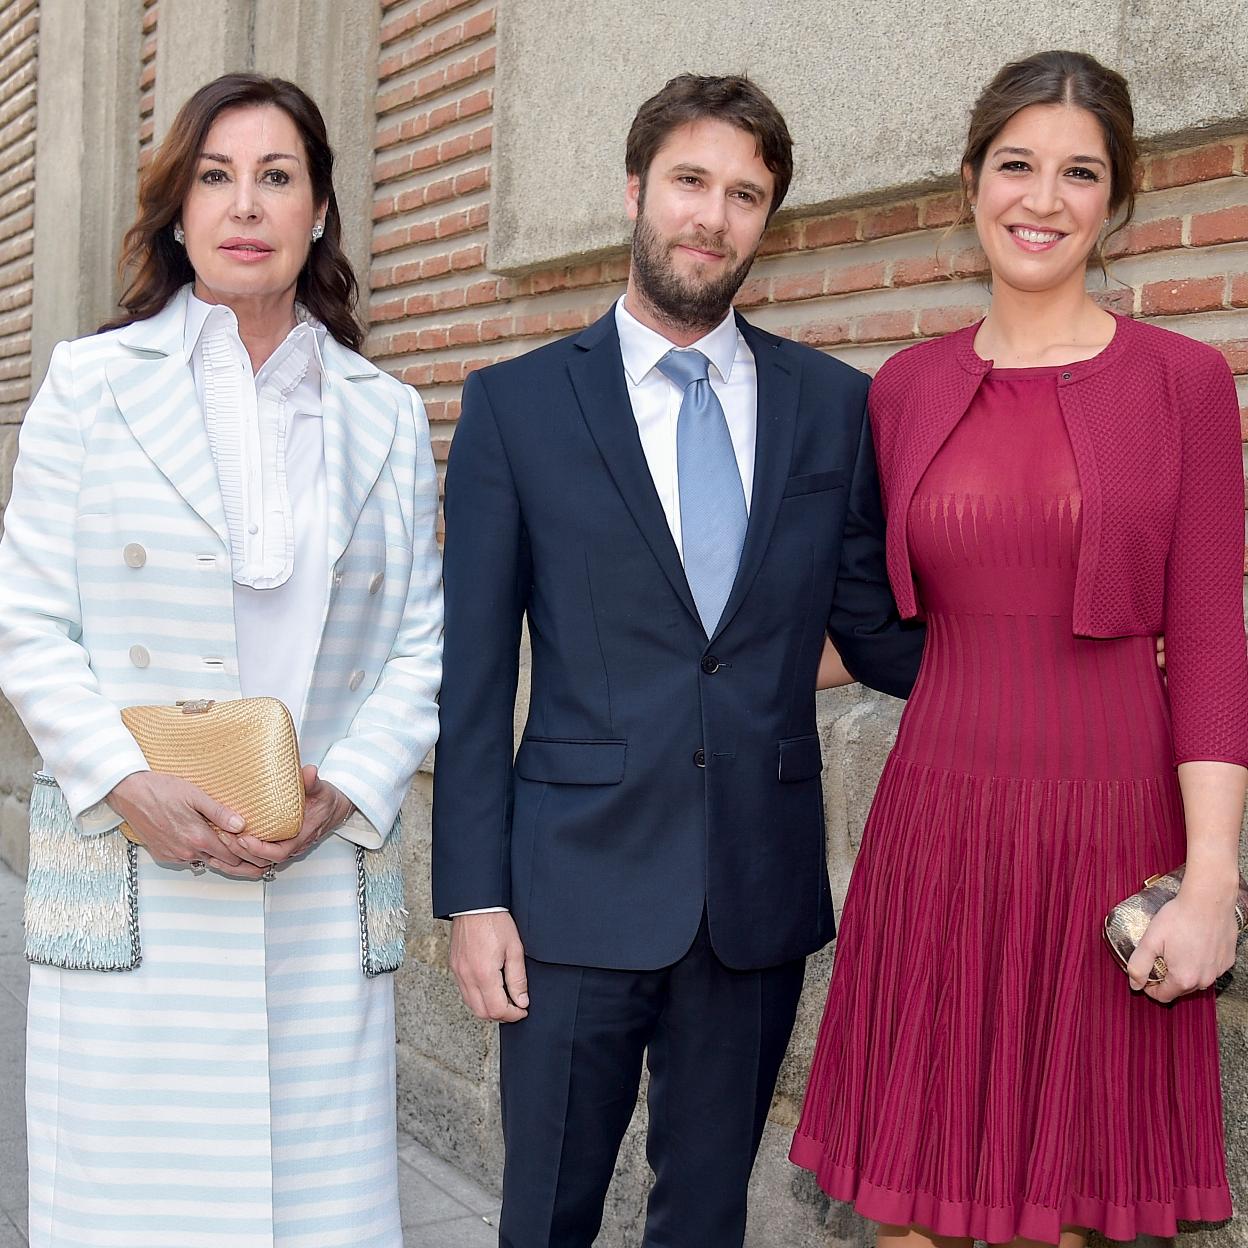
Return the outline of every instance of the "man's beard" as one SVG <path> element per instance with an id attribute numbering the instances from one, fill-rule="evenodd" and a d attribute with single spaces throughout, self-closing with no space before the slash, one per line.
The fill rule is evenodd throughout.
<path id="1" fill-rule="evenodd" d="M 720 276 L 707 279 L 682 277 L 672 264 L 672 252 L 679 244 L 723 253 L 731 266 L 738 258 L 730 245 L 696 233 L 670 241 L 659 234 L 644 214 L 644 202 L 639 208 L 632 239 L 632 265 L 638 293 L 660 320 L 674 328 L 687 331 L 707 331 L 722 321 L 754 261 L 755 251 Z"/>

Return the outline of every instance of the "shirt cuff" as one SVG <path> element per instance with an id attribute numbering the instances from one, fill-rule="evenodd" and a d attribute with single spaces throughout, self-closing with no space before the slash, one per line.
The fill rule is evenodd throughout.
<path id="1" fill-rule="evenodd" d="M 82 811 L 76 821 L 79 833 L 84 836 L 97 836 L 114 830 L 125 820 L 105 800 L 101 800 Z"/>
<path id="2" fill-rule="evenodd" d="M 507 908 L 495 906 L 452 913 L 449 917 L 453 919 L 457 917 L 481 914 L 508 913 Z"/>
<path id="3" fill-rule="evenodd" d="M 377 850 L 381 848 L 385 839 L 372 823 L 370 823 L 358 809 L 334 830 L 336 834 L 366 850 Z"/>

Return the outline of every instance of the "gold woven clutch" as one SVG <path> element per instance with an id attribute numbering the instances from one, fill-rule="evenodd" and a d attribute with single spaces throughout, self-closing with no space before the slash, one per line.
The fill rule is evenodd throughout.
<path id="1" fill-rule="evenodd" d="M 269 843 L 294 838 L 303 823 L 304 793 L 296 734 L 291 716 L 282 701 L 264 696 L 225 701 L 203 700 L 122 708 L 122 720 L 137 742 L 152 770 L 185 778 L 244 818 L 247 834 Z M 125 822 L 120 829 L 129 840 L 139 841 Z"/>
<path id="2" fill-rule="evenodd" d="M 1115 906 L 1106 917 L 1104 927 L 1106 941 L 1125 970 L 1128 963 L 1153 918 L 1161 908 L 1178 894 L 1185 868 L 1181 866 L 1170 873 L 1154 876 L 1145 881 L 1143 889 Z M 1241 876 L 1235 911 L 1235 916 L 1240 940 L 1248 931 L 1248 884 Z M 1164 959 L 1158 957 L 1149 975 L 1149 983 L 1161 983 L 1168 973 Z"/>

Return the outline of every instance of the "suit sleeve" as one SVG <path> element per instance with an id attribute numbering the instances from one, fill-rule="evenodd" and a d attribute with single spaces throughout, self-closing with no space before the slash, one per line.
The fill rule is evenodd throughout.
<path id="1" fill-rule="evenodd" d="M 80 833 L 106 831 L 119 821 L 99 804 L 120 780 L 147 767 L 146 759 L 121 720 L 118 708 L 103 693 L 81 641 L 82 631 L 75 533 L 78 494 L 86 452 L 79 416 L 88 400 L 77 392 L 73 367 L 73 343 L 59 343 L 52 356 L 48 373 L 23 422 L 0 555 L 0 686 L 32 737 L 47 770 L 57 778 Z"/>
<path id="2" fill-rule="evenodd" d="M 440 917 L 483 908 L 510 906 L 510 826 L 512 795 L 513 724 L 522 622 L 530 585 L 530 555 L 516 486 L 486 386 L 478 375 L 470 374 L 464 388 L 461 413 L 451 449 L 446 473 L 444 571 L 447 630 L 441 709 L 441 736 L 435 761 L 432 868 L 434 913 Z"/>
<path id="3" fill-rule="evenodd" d="M 1233 377 L 1222 359 L 1214 359 L 1203 377 L 1178 390 L 1182 436 L 1182 471 L 1179 500 L 1166 570 L 1164 631 L 1175 762 L 1219 761 L 1248 766 L 1248 651 L 1246 647 L 1243 598 L 1244 552 L 1244 480 L 1238 404 Z"/>
<path id="4" fill-rule="evenodd" d="M 340 789 L 359 811 L 341 830 L 342 836 L 369 849 L 379 848 L 392 827 L 414 775 L 438 736 L 437 698 L 440 678 L 443 620 L 440 559 L 436 537 L 438 489 L 427 419 L 420 397 L 409 388 L 410 416 L 409 436 L 390 453 L 407 461 L 393 463 L 396 480 L 407 484 L 413 558 L 402 616 L 393 642 L 374 689 L 361 704 L 345 736 L 330 747 L 319 768 L 320 776 Z"/>
<path id="5" fill-rule="evenodd" d="M 826 629 L 849 671 L 863 684 L 898 697 L 908 697 L 917 676 L 925 639 L 925 627 L 916 621 L 902 622 L 888 581 L 885 552 L 885 525 L 871 430 L 864 403 L 857 451 L 851 481 L 834 598 Z"/>

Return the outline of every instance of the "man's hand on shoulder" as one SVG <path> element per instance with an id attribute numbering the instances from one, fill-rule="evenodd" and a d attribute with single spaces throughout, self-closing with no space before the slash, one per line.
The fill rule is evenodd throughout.
<path id="1" fill-rule="evenodd" d="M 503 911 L 456 915 L 452 921 L 450 965 L 465 1004 L 479 1019 L 503 1022 L 515 1022 L 527 1017 L 529 1003 L 523 945 L 514 921 L 509 913 Z"/>

